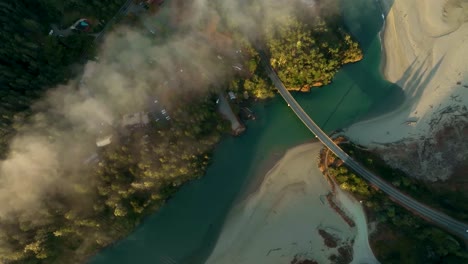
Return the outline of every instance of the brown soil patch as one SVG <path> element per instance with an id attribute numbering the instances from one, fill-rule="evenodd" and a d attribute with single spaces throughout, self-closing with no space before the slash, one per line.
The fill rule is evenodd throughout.
<path id="1" fill-rule="evenodd" d="M 293 257 L 295 258 L 289 263 L 292 264 L 320 264 L 317 261 L 313 260 L 306 259 L 302 260 L 299 260 L 297 257 Z"/>
<path id="2" fill-rule="evenodd" d="M 351 262 L 353 259 L 353 250 L 351 246 L 349 245 L 345 245 L 338 248 L 338 252 L 339 254 L 336 261 L 337 264 L 346 264 L 351 263 Z"/>
<path id="3" fill-rule="evenodd" d="M 325 245 L 330 248 L 335 248 L 338 246 L 339 238 L 338 238 L 322 229 L 318 229 L 318 232 L 320 235 L 324 240 Z"/>
<path id="4" fill-rule="evenodd" d="M 338 206 L 333 199 L 333 194 L 331 193 L 329 193 L 326 197 L 330 205 L 343 219 L 350 227 L 355 227 L 355 224 L 353 220 Z"/>
<path id="5" fill-rule="evenodd" d="M 338 248 L 338 256 L 337 254 L 333 254 L 329 257 L 330 263 L 337 264 L 348 264 L 352 262 L 353 258 L 353 251 L 351 246 L 349 245 L 345 245 Z"/>

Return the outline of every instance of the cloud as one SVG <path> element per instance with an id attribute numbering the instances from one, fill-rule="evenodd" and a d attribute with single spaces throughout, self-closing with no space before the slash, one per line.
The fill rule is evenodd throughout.
<path id="1" fill-rule="evenodd" d="M 85 68 L 85 79 L 80 83 L 80 77 L 69 83 L 51 90 L 35 107 L 36 112 L 21 129 L 19 134 L 12 140 L 7 160 L 0 161 L 0 198 L 3 204 L 0 208 L 0 219 L 6 219 L 12 216 L 35 219 L 35 215 L 43 209 L 46 200 L 54 195 L 58 194 L 66 196 L 72 185 L 82 180 L 87 174 L 83 161 L 96 150 L 95 141 L 103 123 L 116 125 L 123 114 L 141 111 L 150 100 L 155 97 L 171 106 L 176 107 L 171 97 L 184 91 L 198 91 L 202 92 L 214 87 L 220 88 L 233 73 L 231 62 L 235 48 L 229 33 L 219 31 L 217 22 L 224 21 L 234 26 L 244 34 L 253 38 L 262 34 L 265 30 L 281 25 L 294 10 L 295 6 L 290 0 L 270 0 L 244 1 L 219 0 L 215 2 L 206 0 L 195 0 L 180 7 L 181 1 L 169 1 L 169 15 L 171 23 L 178 23 L 176 30 L 166 35 L 163 41 L 159 35 L 150 34 L 145 27 L 138 29 L 123 26 L 107 36 L 100 50 L 99 63 L 90 62 Z M 149 17 L 144 21 L 156 19 Z"/>
<path id="2" fill-rule="evenodd" d="M 28 136 L 19 137 L 14 140 L 11 145 L 12 150 L 8 159 L 0 164 L 1 178 L 0 198 L 3 202 L 0 212 L 0 217 L 6 217 L 6 214 L 13 213 L 22 210 L 35 210 L 35 208 L 41 207 L 41 202 L 38 198 L 44 196 L 52 186 L 56 184 L 60 178 L 59 169 L 60 171 L 60 164 L 57 155 L 57 149 L 47 138 L 37 135 L 26 135 Z"/>

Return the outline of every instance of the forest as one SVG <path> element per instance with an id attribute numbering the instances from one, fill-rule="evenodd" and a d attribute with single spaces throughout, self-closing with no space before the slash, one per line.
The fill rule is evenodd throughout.
<path id="1" fill-rule="evenodd" d="M 178 100 L 177 105 L 169 109 L 173 121 L 165 123 L 152 122 L 147 126 L 135 129 L 128 133 L 116 132 L 117 136 L 112 144 L 98 151 L 99 161 L 83 167 L 84 173 L 79 182 L 73 182 L 65 195 L 61 193 L 53 193 L 41 199 L 42 206 L 35 217 L 41 221 L 33 221 L 20 215 L 14 215 L 0 219 L 0 263 L 78 263 L 131 232 L 148 214 L 153 213 L 186 182 L 203 176 L 210 162 L 212 152 L 222 136 L 229 132 L 230 126 L 216 111 L 216 99 L 220 90 L 246 91 L 255 99 L 265 99 L 275 95 L 275 90 L 263 71 L 254 45 L 237 31 L 226 25 L 225 29 L 246 55 L 242 63 L 245 70 L 228 79 L 218 87 L 209 87 L 204 93 L 176 92 L 170 96 Z M 40 0 L 32 2 L 21 0 L 0 2 L 2 25 L 1 38 L 2 42 L 0 64 L 1 68 L 0 113 L 0 158 L 7 158 L 9 142 L 34 112 L 31 106 L 50 89 L 78 77 L 86 60 L 86 54 L 92 54 L 95 50 L 93 33 L 99 32 L 125 1 L 121 0 L 78 1 L 74 0 Z M 288 86 L 293 88 L 329 84 L 337 70 L 344 64 L 359 60 L 363 56 L 357 44 L 341 27 L 323 20 L 309 25 L 298 17 L 279 30 L 266 35 L 265 40 L 275 68 Z M 90 33 L 77 33 L 62 37 L 48 35 L 52 24 L 64 30 L 82 16 L 97 24 Z"/>
<path id="2" fill-rule="evenodd" d="M 45 207 L 35 216 L 41 218 L 40 223 L 34 223 L 27 219 L 18 218 L 13 221 L 0 221 L 1 239 L 10 243 L 8 248 L 2 248 L 1 259 L 9 263 L 79 263 L 87 256 L 125 236 L 133 230 L 143 217 L 156 210 L 185 182 L 202 176 L 210 162 L 210 154 L 214 145 L 219 141 L 222 134 L 230 126 L 220 119 L 215 109 L 214 100 L 198 100 L 185 95 L 184 106 L 170 113 L 175 121 L 168 125 L 154 123 L 150 126 L 137 129 L 118 142 L 101 151 L 99 161 L 88 166 L 81 182 L 75 183 L 65 196 L 58 195 L 45 198 Z M 78 206 L 76 201 L 88 201 Z"/>
<path id="3" fill-rule="evenodd" d="M 287 23 L 282 24 L 277 28 L 266 31 L 263 38 L 264 43 L 256 45 L 264 46 L 270 58 L 271 64 L 288 90 L 308 92 L 313 87 L 320 87 L 331 83 L 334 76 L 343 65 L 359 61 L 363 58 L 363 54 L 357 42 L 345 31 L 338 17 L 316 16 L 312 19 L 299 15 L 289 18 Z M 247 40 L 238 34 L 234 34 L 233 37 L 247 54 L 244 67 L 249 74 L 242 74 L 231 82 L 230 90 L 242 92 L 246 91 L 256 98 L 265 99 L 274 96 L 276 90 L 260 66 L 260 59 L 256 49 L 252 46 L 252 42 Z"/>
<path id="4" fill-rule="evenodd" d="M 346 33 L 340 28 L 331 28 L 327 25 L 326 20 L 317 17 L 315 22 L 310 25 L 302 23 L 298 20 L 291 20 L 291 24 L 280 28 L 273 34 L 267 38 L 268 47 L 271 54 L 271 63 L 280 78 L 288 89 L 297 90 L 302 90 L 304 86 L 313 87 L 321 86 L 329 84 L 340 67 L 345 64 L 355 62 L 361 60 L 363 56 L 357 42 L 353 41 L 350 35 Z"/>
<path id="5" fill-rule="evenodd" d="M 370 236 L 370 243 L 376 257 L 383 263 L 467 263 L 468 255 L 464 249 L 463 242 L 459 241 L 450 234 L 437 227 L 430 225 L 425 221 L 389 199 L 384 193 L 370 185 L 329 151 L 329 166 L 327 170 L 328 175 L 335 179 L 341 189 L 351 192 L 363 204 L 369 220 L 377 222 L 378 232 Z M 418 182 L 402 172 L 391 168 L 379 157 L 361 147 L 350 143 L 340 145 L 351 156 L 382 177 L 404 192 L 442 210 L 444 201 L 444 193 L 439 190 L 428 190 L 423 183 Z M 466 204 L 466 197 L 458 202 Z M 456 216 L 465 219 L 461 214 Z M 447 199 L 451 199 L 450 195 Z"/>
<path id="6" fill-rule="evenodd" d="M 13 125 L 17 120 L 21 120 L 28 112 L 32 103 L 39 98 L 49 88 L 65 82 L 74 76 L 79 69 L 78 64 L 83 63 L 81 59 L 82 53 L 93 46 L 94 37 L 87 34 L 74 34 L 64 37 L 48 36 L 52 23 L 63 29 L 72 25 L 75 20 L 84 17 L 104 23 L 113 16 L 125 0 L 98 0 L 90 1 L 60 0 L 46 0 L 28 1 L 24 0 L 12 1 L 0 1 L 0 19 L 1 23 L 0 40 L 2 44 L 0 50 L 0 83 L 2 87 L 0 91 L 0 157 L 4 157 L 6 147 L 14 132 Z"/>

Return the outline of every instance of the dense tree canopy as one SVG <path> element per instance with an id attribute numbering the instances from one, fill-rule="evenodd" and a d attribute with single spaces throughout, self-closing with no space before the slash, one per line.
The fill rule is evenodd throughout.
<path id="1" fill-rule="evenodd" d="M 98 18 L 104 21 L 113 15 L 124 1 L 120 0 L 91 1 L 57 0 L 45 0 L 33 1 L 20 0 L 16 1 L 0 1 L 0 40 L 2 44 L 0 50 L 0 157 L 4 156 L 6 143 L 13 133 L 12 126 L 17 113 L 28 110 L 33 101 L 37 99 L 45 89 L 63 82 L 72 77 L 73 64 L 79 63 L 80 55 L 92 45 L 93 36 L 77 33 L 62 37 L 48 36 L 52 24 L 56 24 L 60 28 L 68 28 L 77 18 Z"/>
<path id="2" fill-rule="evenodd" d="M 340 67 L 344 64 L 359 61 L 362 57 L 362 53 L 356 42 L 352 40 L 350 36 L 341 29 L 331 28 L 326 25 L 325 21 L 318 21 L 311 25 L 306 24 L 291 17 L 290 23 L 277 28 L 268 38 L 268 46 L 271 53 L 271 63 L 284 83 L 286 87 L 299 89 L 305 86 L 320 86 L 329 84 Z"/>
<path id="3" fill-rule="evenodd" d="M 83 173 L 83 181 L 75 183 L 65 196 L 53 195 L 44 200 L 45 205 L 40 214 L 41 221 L 33 223 L 30 219 L 16 218 L 10 221 L 3 219 L 0 223 L 0 235 L 3 241 L 8 241 L 9 247 L 1 247 L 0 260 L 9 263 L 79 263 L 86 256 L 128 234 L 140 221 L 145 215 L 160 207 L 169 196 L 173 194 L 178 187 L 189 180 L 203 176 L 208 165 L 213 147 L 219 140 L 222 132 L 227 131 L 230 127 L 225 121 L 221 120 L 216 111 L 215 97 L 206 99 L 191 98 L 179 108 L 170 112 L 174 121 L 165 124 L 154 122 L 149 126 L 134 130 L 121 141 L 102 150 L 99 156 L 99 162 L 88 165 Z"/>
<path id="4" fill-rule="evenodd" d="M 256 46 L 266 46 L 269 55 L 271 64 L 288 90 L 297 91 L 309 91 L 311 87 L 329 84 L 339 69 L 345 64 L 356 62 L 362 59 L 363 54 L 358 44 L 341 26 L 336 17 L 331 20 L 317 16 L 313 21 L 307 20 L 298 15 L 297 17 L 290 17 L 287 22 L 265 32 L 264 43 Z M 257 51 L 245 37 L 234 33 L 234 38 L 244 50 L 244 68 L 249 74 L 240 74 L 239 78 L 231 82 L 230 89 L 239 92 L 246 91 L 255 98 L 264 99 L 274 96 L 275 89 L 261 66 Z"/>

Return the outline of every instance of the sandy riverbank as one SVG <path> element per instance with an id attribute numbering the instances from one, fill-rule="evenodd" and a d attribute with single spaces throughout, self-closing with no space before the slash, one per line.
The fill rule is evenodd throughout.
<path id="1" fill-rule="evenodd" d="M 258 189 L 232 209 L 214 249 L 210 257 L 206 263 L 214 263 L 218 264 L 227 263 L 255 263 L 260 264 L 289 263 L 296 257 L 300 259 L 313 259 L 321 263 L 327 263 L 330 255 L 337 253 L 337 248 L 328 248 L 318 233 L 318 229 L 322 229 L 340 239 L 339 244 L 350 244 L 352 240 L 356 241 L 353 246 L 355 263 L 375 263 L 375 259 L 369 247 L 367 239 L 367 226 L 364 213 L 359 203 L 348 196 L 343 194 L 338 195 L 339 203 L 346 205 L 344 209 L 358 225 L 354 228 L 350 228 L 338 214 L 328 206 L 324 196 L 329 192 L 330 188 L 317 167 L 317 157 L 322 146 L 319 142 L 299 146 L 288 151 L 285 155 L 267 174 Z"/>
<path id="2" fill-rule="evenodd" d="M 447 127 L 462 127 L 458 132 L 460 138 L 454 138 L 455 142 L 463 141 L 464 128 L 468 122 L 468 65 L 466 61 L 468 54 L 468 20 L 468 0 L 395 0 L 387 15 L 383 37 L 383 49 L 385 60 L 383 67 L 383 73 L 389 81 L 394 82 L 402 87 L 406 96 L 406 100 L 400 108 L 392 112 L 374 119 L 354 124 L 346 130 L 346 135 L 356 142 L 367 146 L 378 147 L 384 144 L 402 141 L 403 148 L 412 149 L 414 153 L 410 155 L 412 159 L 417 158 L 421 166 L 417 168 L 411 168 L 410 171 L 432 171 L 431 164 L 439 165 L 458 158 L 432 154 L 445 151 L 440 146 L 439 142 L 435 143 L 433 139 L 437 133 Z M 428 177 L 443 179 L 450 175 L 450 170 L 438 171 Z M 387 157 L 390 163 L 394 161 L 396 167 L 401 155 Z M 390 1 L 382 0 L 385 4 Z M 397 148 L 402 149 L 402 145 Z"/>

